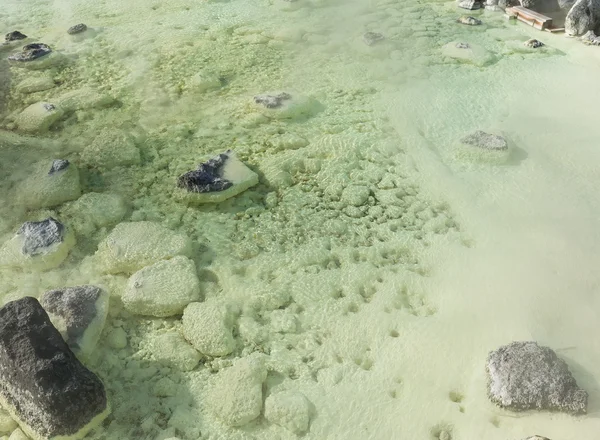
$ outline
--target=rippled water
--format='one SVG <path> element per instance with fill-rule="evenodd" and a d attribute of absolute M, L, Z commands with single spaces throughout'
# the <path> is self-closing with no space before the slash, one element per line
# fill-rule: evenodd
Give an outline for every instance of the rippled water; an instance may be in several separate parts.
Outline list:
<path fill-rule="evenodd" d="M 74 232 L 77 243 L 57 269 L 5 268 L 0 273 L 0 294 L 3 304 L 26 295 L 37 297 L 48 289 L 84 284 L 102 285 L 111 295 L 109 315 L 98 345 L 86 365 L 104 380 L 113 413 L 89 438 L 108 439 L 293 439 L 299 436 L 264 413 L 240 427 L 230 427 L 218 413 L 235 392 L 214 396 L 219 377 L 240 359 L 263 354 L 268 374 L 262 385 L 262 399 L 281 392 L 302 393 L 310 404 L 308 439 L 520 439 L 539 433 L 555 440 L 592 439 L 600 429 L 599 310 L 600 185 L 596 88 L 600 58 L 598 48 L 506 21 L 501 12 L 459 10 L 453 2 L 428 1 L 236 0 L 219 2 L 165 1 L 4 1 L 0 13 L 0 31 L 19 30 L 54 49 L 58 63 L 36 71 L 8 66 L 5 59 L 13 51 L 0 48 L 0 240 L 9 241 L 24 221 L 56 217 Z M 190 238 L 204 302 L 227 307 L 233 339 L 231 355 L 203 357 L 192 371 L 164 362 L 156 348 L 161 335 L 181 331 L 181 317 L 152 318 L 131 313 L 121 300 L 132 270 L 106 270 L 98 247 L 118 222 L 153 221 Z M 589 392 L 588 415 L 576 417 L 543 412 L 514 413 L 495 407 L 486 396 L 485 360 L 489 351 L 515 340 L 535 340 L 554 349 L 567 362 L 579 385 Z M 259 177 L 259 184 L 220 204 L 193 205 L 177 196 L 176 179 L 205 160 L 229 149 Z M 77 166 L 82 195 L 48 209 L 30 193 L 44 189 L 42 169 L 59 157 Z M 505 136 L 511 153 L 502 163 L 461 155 L 460 139 L 477 129 Z M 40 101 L 54 104 L 62 113 L 47 131 L 23 132 L 22 110 Z M 254 103 L 254 96 L 272 92 L 289 92 L 300 111 L 282 115 Z M 484 21 L 481 26 L 464 26 L 455 20 L 466 12 Z M 82 21 L 90 28 L 84 34 L 68 35 L 65 30 Z M 384 39 L 368 46 L 362 38 L 366 32 L 382 33 Z M 530 37 L 542 40 L 546 46 L 534 50 L 522 46 Z M 455 46 L 467 42 L 466 53 Z"/>

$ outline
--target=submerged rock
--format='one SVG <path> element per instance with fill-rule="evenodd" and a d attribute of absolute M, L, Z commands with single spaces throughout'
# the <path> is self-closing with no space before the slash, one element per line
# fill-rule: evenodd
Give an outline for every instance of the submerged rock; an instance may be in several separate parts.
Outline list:
<path fill-rule="evenodd" d="M 461 143 L 471 146 L 486 150 L 495 151 L 508 150 L 508 145 L 505 139 L 501 136 L 491 134 L 481 131 L 477 131 L 461 139 Z"/>
<path fill-rule="evenodd" d="M 311 98 L 295 94 L 291 94 L 286 92 L 270 92 L 264 94 L 258 95 L 254 97 L 254 103 L 265 117 L 279 119 L 296 119 L 308 117 L 319 111 L 319 105 L 317 101 Z"/>
<path fill-rule="evenodd" d="M 88 357 L 95 348 L 105 323 L 109 304 L 109 294 L 100 288 L 91 285 L 75 286 L 45 292 L 40 299 L 40 303 L 47 312 L 52 323 L 62 335 L 71 350 L 78 356 Z"/>
<path fill-rule="evenodd" d="M 541 346 L 534 342 L 513 342 L 494 351 L 489 354 L 486 367 L 489 381 L 489 396 L 492 401 L 502 407 L 518 411 L 531 410 L 541 410 L 558 411 L 576 414 L 586 414 L 588 396 L 587 392 L 579 388 L 566 363 L 557 356 L 550 348 Z"/>
<path fill-rule="evenodd" d="M 35 298 L 26 297 L 9 303 L 0 309 L 0 395 L 4 407 L 19 424 L 28 436 L 35 439 L 69 438 L 81 438 L 100 423 L 110 412 L 104 387 L 99 378 L 80 363 L 65 343 L 60 334 L 53 326 L 47 314 Z"/>
<path fill-rule="evenodd" d="M 478 19 L 471 16 L 462 16 L 456 21 L 462 24 L 473 26 L 482 24 L 482 21 Z"/>
<path fill-rule="evenodd" d="M 55 87 L 56 85 L 51 77 L 43 77 L 37 78 L 33 78 L 27 78 L 17 85 L 17 91 L 21 93 L 32 93 L 47 90 Z"/>
<path fill-rule="evenodd" d="M 26 39 L 27 37 L 26 35 L 18 31 L 14 31 L 7 33 L 5 36 L 5 42 L 9 42 Z"/>
<path fill-rule="evenodd" d="M 0 251 L 0 266 L 17 267 L 27 267 L 41 270 L 45 270 L 59 266 L 65 259 L 75 243 L 74 234 L 61 223 L 51 217 L 42 221 L 34 222 L 26 222 L 22 225 L 13 238 L 4 244 Z"/>
<path fill-rule="evenodd" d="M 226 162 L 231 154 L 231 150 L 212 158 L 199 165 L 198 169 L 186 173 L 179 177 L 177 184 L 179 188 L 183 188 L 191 192 L 202 193 L 221 191 L 230 188 L 234 183 L 222 177 L 224 167 Z"/>
<path fill-rule="evenodd" d="M 138 222 L 127 222 L 118 224 L 108 236 L 99 244 L 96 256 L 103 270 L 109 273 L 132 273 L 158 261 L 170 259 L 178 255 L 190 256 L 191 252 L 191 242 L 189 238 L 164 227 L 157 223 L 145 221 Z"/>
<path fill-rule="evenodd" d="M 458 3 L 458 7 L 465 9 L 472 10 L 476 10 L 481 8 L 481 2 L 476 0 L 459 0 Z"/>
<path fill-rule="evenodd" d="M 255 96 L 254 99 L 255 103 L 260 104 L 267 108 L 271 109 L 280 108 L 284 102 L 291 99 L 292 97 L 290 94 L 283 92 L 276 95 L 264 94 Z"/>
<path fill-rule="evenodd" d="M 531 48 L 539 48 L 544 46 L 544 43 L 536 39 L 530 39 L 525 42 L 524 41 L 524 46 Z"/>
<path fill-rule="evenodd" d="M 32 43 L 23 47 L 22 51 L 14 54 L 8 57 L 8 60 L 18 62 L 29 62 L 50 54 L 52 50 L 49 46 L 43 43 Z"/>
<path fill-rule="evenodd" d="M 370 46 L 378 42 L 383 40 L 384 38 L 383 34 L 375 32 L 366 32 L 363 36 L 363 41 L 369 46 Z"/>
<path fill-rule="evenodd" d="M 212 158 L 199 165 L 198 169 L 187 172 L 178 178 L 177 187 L 181 190 L 178 194 L 182 198 L 195 203 L 218 203 L 237 195 L 258 183 L 258 175 L 251 170 L 237 158 L 232 151 L 228 151 Z"/>
<path fill-rule="evenodd" d="M 460 62 L 473 64 L 482 67 L 491 64 L 496 60 L 495 56 L 480 45 L 463 42 L 458 42 L 454 41 L 447 44 L 442 47 L 442 54 L 447 57 L 452 58 Z"/>
<path fill-rule="evenodd" d="M 25 207 L 31 209 L 48 208 L 57 206 L 65 202 L 77 199 L 81 194 L 81 189 L 79 172 L 76 166 L 71 164 L 66 160 L 58 159 L 51 162 L 47 160 L 36 165 L 26 179 L 20 182 L 16 188 L 16 199 Z"/>
<path fill-rule="evenodd" d="M 566 16 L 565 21 L 565 31 L 568 35 L 577 36 L 583 35 L 590 31 L 597 31 L 600 27 L 600 0 L 577 0 Z"/>
<path fill-rule="evenodd" d="M 73 202 L 63 211 L 73 218 L 73 226 L 79 230 L 83 231 L 90 230 L 90 225 L 97 228 L 109 226 L 119 223 L 126 215 L 128 207 L 123 197 L 117 194 L 89 192 L 83 195 Z"/>
<path fill-rule="evenodd" d="M 550 440 L 549 438 L 537 435 L 535 435 L 530 437 L 529 437 L 523 440 Z"/>
<path fill-rule="evenodd" d="M 46 102 L 39 102 L 29 106 L 17 116 L 15 122 L 19 131 L 27 133 L 40 133 L 47 132 L 54 123 L 61 119 L 65 112 L 59 107 L 54 104 Z"/>
<path fill-rule="evenodd" d="M 159 317 L 166 317 L 181 314 L 186 306 L 192 302 L 200 300 L 200 285 L 194 262 L 183 256 L 177 256 L 169 260 L 162 261 L 146 267 L 135 273 L 129 279 L 126 290 L 121 299 L 126 309 L 135 314 Z"/>
<path fill-rule="evenodd" d="M 69 28 L 67 31 L 68 34 L 72 35 L 84 32 L 85 31 L 88 29 L 86 24 L 80 23 Z"/>
<path fill-rule="evenodd" d="M 25 222 L 16 234 L 23 236 L 23 243 L 22 252 L 27 255 L 32 256 L 38 255 L 43 253 L 51 246 L 62 243 L 64 238 L 65 232 L 64 226 L 53 218 L 49 218 L 45 220 L 37 222 Z"/>
<path fill-rule="evenodd" d="M 267 376 L 267 370 L 264 364 L 264 359 L 260 356 L 250 356 L 236 361 L 233 366 L 219 373 L 216 384 L 209 398 L 210 410 L 227 425 L 234 427 L 242 426 L 257 418 L 261 412 L 263 404 L 263 397 L 262 386 Z"/>
<path fill-rule="evenodd" d="M 467 43 L 461 42 L 457 42 L 459 43 L 456 43 L 455 47 L 459 49 L 469 49 L 471 46 Z"/>
<path fill-rule="evenodd" d="M 81 153 L 81 160 L 87 164 L 102 169 L 112 169 L 118 166 L 127 166 L 136 165 L 141 162 L 141 156 L 132 136 L 127 132 L 117 129 L 103 129 L 94 139 Z"/>

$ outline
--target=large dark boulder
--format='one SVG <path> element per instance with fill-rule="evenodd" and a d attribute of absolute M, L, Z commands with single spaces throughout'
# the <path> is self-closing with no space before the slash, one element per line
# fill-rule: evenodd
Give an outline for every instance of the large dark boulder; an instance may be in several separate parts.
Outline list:
<path fill-rule="evenodd" d="M 5 408 L 30 436 L 43 439 L 73 435 L 82 436 L 100 422 L 110 412 L 104 387 L 100 379 L 79 362 L 51 322 L 47 314 L 37 300 L 31 297 L 24 298 L 10 302 L 0 309 L 0 397 Z"/>
<path fill-rule="evenodd" d="M 518 411 L 531 410 L 540 410 L 559 411 L 574 414 L 581 414 L 586 413 L 588 396 L 587 392 L 579 388 L 566 363 L 556 355 L 554 351 L 547 347 L 540 346 L 535 342 L 513 342 L 494 351 L 489 354 L 486 367 L 489 381 L 489 397 L 493 402 L 502 407 Z"/>
<path fill-rule="evenodd" d="M 565 21 L 565 32 L 570 35 L 577 36 L 583 35 L 590 31 L 600 31 L 600 0 L 577 0 L 567 15 Z"/>

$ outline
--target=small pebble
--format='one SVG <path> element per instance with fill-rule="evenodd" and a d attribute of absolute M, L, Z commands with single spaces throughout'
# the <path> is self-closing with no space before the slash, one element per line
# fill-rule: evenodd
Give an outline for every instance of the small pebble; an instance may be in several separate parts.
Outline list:
<path fill-rule="evenodd" d="M 478 19 L 471 16 L 461 16 L 457 21 L 462 24 L 473 26 L 482 24 L 482 21 Z"/>
<path fill-rule="evenodd" d="M 470 48 L 470 45 L 467 43 L 460 42 L 456 44 L 456 47 L 460 49 L 466 49 Z"/>

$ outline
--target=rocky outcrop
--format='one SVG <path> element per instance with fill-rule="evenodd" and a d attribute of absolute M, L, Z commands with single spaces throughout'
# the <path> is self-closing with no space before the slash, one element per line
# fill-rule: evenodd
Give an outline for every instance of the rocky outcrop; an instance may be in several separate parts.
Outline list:
<path fill-rule="evenodd" d="M 30 437 L 36 440 L 58 438 L 81 438 L 91 429 L 98 425 L 110 412 L 104 387 L 100 379 L 79 362 L 70 350 L 58 331 L 53 327 L 47 314 L 35 298 L 26 297 L 9 303 L 0 309 L 0 400 L 3 406 L 19 424 L 24 432 Z"/>
<path fill-rule="evenodd" d="M 578 0 L 567 14 L 565 21 L 565 32 L 570 35 L 575 36 L 584 35 L 589 31 L 593 31 L 597 33 L 600 31 L 600 0 Z"/>
<path fill-rule="evenodd" d="M 540 410 L 559 411 L 574 414 L 581 414 L 586 413 L 588 396 L 587 392 L 579 388 L 566 363 L 558 357 L 554 351 L 547 347 L 540 346 L 535 342 L 513 342 L 494 351 L 489 354 L 486 367 L 489 381 L 489 396 L 492 401 L 501 407 L 517 411 L 532 410 Z"/>
<path fill-rule="evenodd" d="M 14 31 L 7 33 L 5 36 L 5 41 L 8 42 L 26 39 L 28 37 L 27 36 L 19 31 Z"/>

